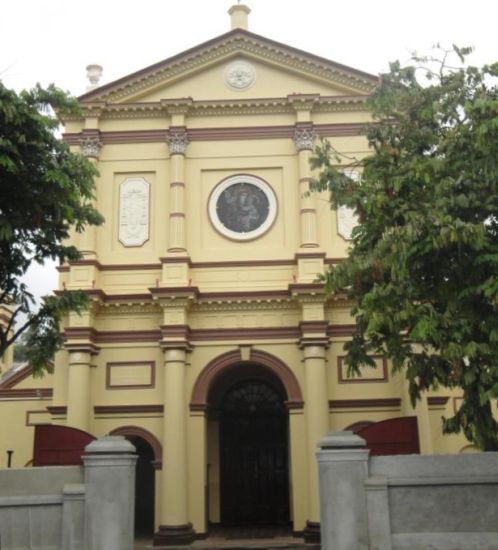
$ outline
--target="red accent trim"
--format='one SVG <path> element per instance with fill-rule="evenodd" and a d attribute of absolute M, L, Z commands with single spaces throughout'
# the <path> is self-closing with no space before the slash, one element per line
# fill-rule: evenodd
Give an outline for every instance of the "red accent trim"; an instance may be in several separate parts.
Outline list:
<path fill-rule="evenodd" d="M 305 543 L 321 543 L 321 537 L 320 522 L 313 522 L 308 520 L 305 527 L 303 531 L 303 535 Z"/>
<path fill-rule="evenodd" d="M 208 394 L 213 382 L 225 369 L 230 368 L 233 364 L 242 362 L 240 350 L 235 350 L 219 356 L 206 365 L 197 378 L 193 387 L 190 408 L 191 411 L 206 410 L 208 403 Z M 250 357 L 250 361 L 258 364 L 271 370 L 281 381 L 287 393 L 287 403 L 288 408 L 302 408 L 304 402 L 300 387 L 296 377 L 286 364 L 276 357 L 266 352 L 258 350 L 251 350 Z"/>
<path fill-rule="evenodd" d="M 163 546 L 190 545 L 195 541 L 196 535 L 191 523 L 183 525 L 173 526 L 160 525 L 158 530 L 154 535 L 153 542 L 153 546 Z"/>
<path fill-rule="evenodd" d="M 356 399 L 334 400 L 329 400 L 329 407 L 337 409 L 366 408 L 399 408 L 401 405 L 401 398 L 373 398 L 371 399 Z"/>
<path fill-rule="evenodd" d="M 351 431 L 356 434 L 361 430 L 375 424 L 375 422 L 373 421 L 359 421 L 352 424 L 345 428 L 346 431 Z"/>
<path fill-rule="evenodd" d="M 164 405 L 150 405 L 114 405 L 94 406 L 94 414 L 123 414 L 158 413 L 163 414 L 164 410 Z"/>
<path fill-rule="evenodd" d="M 81 465 L 85 447 L 90 443 L 95 440 L 95 437 L 84 431 L 72 427 L 52 425 L 35 425 L 34 445 L 33 466 L 74 465 Z"/>
<path fill-rule="evenodd" d="M 382 376 L 374 378 L 370 378 L 354 377 L 350 378 L 346 376 L 344 370 L 345 366 L 344 364 L 345 356 L 338 356 L 337 359 L 338 377 L 338 381 L 340 384 L 359 383 L 379 383 L 388 381 L 388 364 L 386 356 L 376 355 L 372 355 L 371 358 L 374 359 L 382 359 Z M 364 369 L 366 372 L 370 367 L 365 366 Z"/>
<path fill-rule="evenodd" d="M 66 415 L 67 413 L 67 406 L 47 406 L 46 408 L 51 415 Z"/>
<path fill-rule="evenodd" d="M 113 390 L 130 389 L 155 388 L 155 372 L 156 370 L 154 361 L 132 361 L 130 362 L 108 362 L 106 365 L 106 389 Z M 146 384 L 131 384 L 127 385 L 111 384 L 111 372 L 112 368 L 126 367 L 127 366 L 148 366 L 150 369 L 150 381 Z"/>
<path fill-rule="evenodd" d="M 143 428 L 138 426 L 123 426 L 115 429 L 108 433 L 111 435 L 132 436 L 140 437 L 146 441 L 150 445 L 153 450 L 154 454 L 154 459 L 155 463 L 159 466 L 162 462 L 162 446 L 160 442 L 155 435 Z"/>
<path fill-rule="evenodd" d="M 358 431 L 356 434 L 365 439 L 372 455 L 418 454 L 420 452 L 417 421 L 417 417 L 399 417 L 377 422 Z"/>
<path fill-rule="evenodd" d="M 343 324 L 339 325 L 329 325 L 327 332 L 327 335 L 331 337 L 342 337 L 347 336 L 345 337 L 351 336 L 355 333 L 357 328 L 355 324 Z"/>
<path fill-rule="evenodd" d="M 445 406 L 449 400 L 451 398 L 448 396 L 431 396 L 427 398 L 428 405 L 431 406 Z"/>
<path fill-rule="evenodd" d="M 31 389 L 33 388 L 14 389 L 8 388 L 10 389 L 0 389 L 0 398 L 19 399 L 27 398 L 38 399 L 42 399 L 51 398 L 53 394 L 53 388 L 49 388 Z"/>

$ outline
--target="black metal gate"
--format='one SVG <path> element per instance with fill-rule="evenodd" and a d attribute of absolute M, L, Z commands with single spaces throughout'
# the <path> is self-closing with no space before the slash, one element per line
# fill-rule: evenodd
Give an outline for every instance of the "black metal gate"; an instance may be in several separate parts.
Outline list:
<path fill-rule="evenodd" d="M 226 525 L 282 524 L 289 522 L 288 451 L 288 442 L 287 413 L 282 396 L 270 385 L 259 380 L 240 382 L 227 391 L 222 402 L 220 420 L 221 522 Z"/>

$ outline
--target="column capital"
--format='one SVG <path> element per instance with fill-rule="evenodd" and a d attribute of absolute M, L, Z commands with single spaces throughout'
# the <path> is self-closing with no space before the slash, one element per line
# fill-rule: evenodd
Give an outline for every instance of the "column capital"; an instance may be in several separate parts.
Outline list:
<path fill-rule="evenodd" d="M 168 132 L 166 139 L 169 149 L 170 155 L 179 154 L 184 155 L 186 151 L 189 142 L 188 137 L 187 131 L 185 127 L 171 127 Z"/>
<path fill-rule="evenodd" d="M 325 359 L 325 351 L 329 345 L 329 338 L 327 334 L 328 325 L 329 325 L 328 321 L 325 320 L 321 321 L 300 321 L 301 336 L 299 342 L 300 349 L 303 349 L 305 359 L 312 358 L 318 358 Z"/>
<path fill-rule="evenodd" d="M 193 347 L 188 340 L 179 339 L 173 340 L 168 340 L 163 338 L 159 343 L 159 344 L 164 353 L 164 359 L 165 363 L 170 362 L 186 362 L 186 354 L 193 351 Z"/>
<path fill-rule="evenodd" d="M 296 126 L 294 133 L 294 141 L 296 148 L 299 152 L 307 150 L 313 151 L 314 142 L 316 135 L 314 128 L 311 126 Z"/>
<path fill-rule="evenodd" d="M 82 155 L 88 158 L 93 158 L 98 159 L 102 145 L 103 145 L 98 136 L 83 136 L 79 141 Z"/>

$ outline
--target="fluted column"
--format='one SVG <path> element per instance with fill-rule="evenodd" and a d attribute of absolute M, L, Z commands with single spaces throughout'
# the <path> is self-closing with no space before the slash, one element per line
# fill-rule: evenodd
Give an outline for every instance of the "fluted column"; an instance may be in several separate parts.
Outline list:
<path fill-rule="evenodd" d="M 190 544 L 194 539 L 195 535 L 188 517 L 187 438 L 186 420 L 187 414 L 185 370 L 187 351 L 185 347 L 165 347 L 164 352 L 164 386 L 163 390 L 164 402 L 163 440 L 163 461 L 161 499 L 161 513 L 159 530 L 154 537 L 154 545 Z"/>
<path fill-rule="evenodd" d="M 300 207 L 300 226 L 301 230 L 300 243 L 300 248 L 318 248 L 318 242 L 315 198 L 315 194 L 308 194 L 311 178 L 310 158 L 311 158 L 315 133 L 311 124 L 297 125 L 295 129 L 294 141 L 298 154 L 298 169 L 299 185 Z"/>
<path fill-rule="evenodd" d="M 312 542 L 319 539 L 320 527 L 320 518 L 318 472 L 317 464 L 315 455 L 318 443 L 329 430 L 326 364 L 326 349 L 324 345 L 303 343 L 303 359 L 305 367 L 306 392 L 305 411 L 307 431 L 308 479 L 308 519 L 304 534 L 306 542 Z"/>
<path fill-rule="evenodd" d="M 186 252 L 185 235 L 185 163 L 184 158 L 188 142 L 188 137 L 185 127 L 181 128 L 170 128 L 168 136 L 168 143 L 170 154 L 170 200 L 169 223 L 169 231 L 168 252 Z"/>
<path fill-rule="evenodd" d="M 96 226 L 92 225 L 87 225 L 80 238 L 79 247 L 84 259 L 97 259 L 97 237 Z M 102 145 L 98 133 L 87 134 L 87 136 L 84 131 L 84 136 L 80 141 L 81 152 L 83 156 L 87 157 L 94 166 L 97 166 L 100 152 Z M 95 198 L 92 202 L 92 207 L 97 208 L 97 202 Z M 95 187 L 95 195 L 97 191 Z"/>

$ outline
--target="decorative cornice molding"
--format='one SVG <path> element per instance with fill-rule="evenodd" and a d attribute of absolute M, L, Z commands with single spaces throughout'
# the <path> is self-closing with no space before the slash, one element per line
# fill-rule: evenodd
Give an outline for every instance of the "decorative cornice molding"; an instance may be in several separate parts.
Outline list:
<path fill-rule="evenodd" d="M 199 45 L 184 52 L 85 94 L 79 97 L 81 102 L 104 101 L 117 101 L 155 87 L 179 76 L 210 65 L 235 53 L 243 53 L 292 70 L 306 74 L 322 82 L 332 82 L 350 89 L 352 88 L 368 94 L 376 86 L 378 79 L 374 76 L 269 39 L 241 29 L 236 29 Z"/>
<path fill-rule="evenodd" d="M 311 111 L 315 105 L 320 99 L 320 94 L 291 94 L 287 96 L 289 102 L 293 107 L 296 112 L 307 111 Z"/>
<path fill-rule="evenodd" d="M 205 117 L 270 114 L 283 114 L 294 115 L 295 109 L 286 97 L 274 98 L 235 99 L 225 100 L 201 100 L 193 101 L 185 114 Z M 123 103 L 106 105 L 101 117 L 104 120 L 164 119 L 165 127 L 167 123 L 164 107 L 158 102 L 138 103 Z M 313 112 L 327 113 L 344 112 L 366 112 L 365 104 L 367 97 L 351 95 L 321 96 L 313 105 Z M 82 120 L 81 116 L 65 116 L 64 120 L 71 121 Z M 89 116 L 86 107 L 82 106 L 84 115 Z"/>
<path fill-rule="evenodd" d="M 326 303 L 331 299 L 325 292 L 324 285 L 319 283 L 294 283 L 288 285 L 288 289 L 262 290 L 200 292 L 198 287 L 194 286 L 180 287 L 149 287 L 149 294 L 106 294 L 102 289 L 82 289 L 95 303 L 96 308 L 108 307 L 109 305 L 138 306 L 142 307 L 155 303 L 175 306 L 175 302 L 180 306 L 180 299 L 193 305 L 223 305 L 232 304 L 258 306 L 262 304 L 273 304 L 273 307 L 277 307 L 281 304 L 286 304 L 288 308 L 297 302 L 304 303 Z M 61 290 L 54 293 L 60 294 Z"/>
<path fill-rule="evenodd" d="M 154 300 L 159 301 L 163 305 L 179 306 L 181 301 L 185 302 L 185 305 L 199 298 L 199 289 L 196 287 L 151 287 L 149 290 Z"/>

